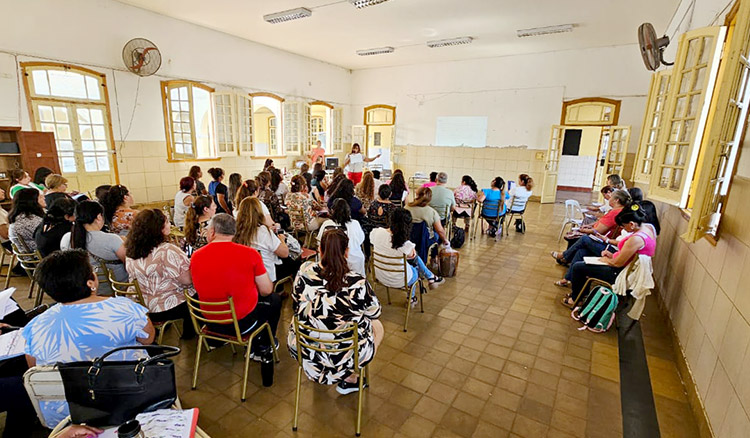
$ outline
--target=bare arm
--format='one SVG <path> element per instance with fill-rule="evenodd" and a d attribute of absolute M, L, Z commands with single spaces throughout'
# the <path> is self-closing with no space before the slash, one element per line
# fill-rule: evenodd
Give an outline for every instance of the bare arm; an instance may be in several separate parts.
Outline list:
<path fill-rule="evenodd" d="M 260 296 L 266 296 L 270 295 L 273 291 L 273 284 L 270 279 L 267 273 L 263 274 L 255 277 L 256 287 Z"/>
<path fill-rule="evenodd" d="M 0 225 L 0 237 L 7 240 L 9 237 L 8 233 L 9 229 L 9 225 L 7 224 L 2 224 L 4 225 Z"/>
<path fill-rule="evenodd" d="M 278 246 L 274 252 L 277 256 L 281 258 L 285 258 L 289 256 L 289 249 L 285 242 L 286 240 L 286 236 L 282 234 L 281 234 L 277 236 L 279 238 L 280 242 Z"/>
<path fill-rule="evenodd" d="M 378 155 L 372 158 L 364 157 L 363 160 L 365 162 L 371 162 L 377 159 L 382 155 L 380 154 L 378 154 Z"/>
<path fill-rule="evenodd" d="M 125 262 L 126 256 L 126 250 L 124 246 L 125 245 L 121 245 L 116 251 L 115 253 L 119 260 L 123 262 Z"/>
<path fill-rule="evenodd" d="M 153 325 L 149 319 L 146 326 L 142 329 L 148 334 L 148 338 L 136 338 L 136 339 L 140 344 L 144 345 L 148 345 L 152 344 L 155 338 L 155 329 Z"/>
<path fill-rule="evenodd" d="M 433 227 L 434 231 L 438 234 L 442 242 L 448 242 L 448 240 L 446 237 L 445 229 L 443 227 L 440 221 L 439 220 L 433 223 Z"/>
<path fill-rule="evenodd" d="M 602 257 L 601 259 L 610 266 L 617 267 L 623 267 L 627 265 L 639 249 L 643 247 L 645 243 L 641 237 L 637 236 L 631 236 L 625 243 L 620 251 L 615 258 L 607 257 Z"/>
<path fill-rule="evenodd" d="M 194 201 L 194 197 L 192 195 L 188 195 L 190 196 L 186 196 L 183 200 L 183 203 L 184 205 L 189 207 Z"/>
<path fill-rule="evenodd" d="M 226 202 L 226 198 L 224 194 L 217 194 L 217 199 L 220 205 L 224 210 L 226 212 L 230 212 L 230 210 L 227 203 Z"/>
<path fill-rule="evenodd" d="M 189 269 L 188 267 L 188 269 L 181 273 L 177 278 L 178 282 L 183 285 L 191 285 L 192 283 L 191 273 Z"/>

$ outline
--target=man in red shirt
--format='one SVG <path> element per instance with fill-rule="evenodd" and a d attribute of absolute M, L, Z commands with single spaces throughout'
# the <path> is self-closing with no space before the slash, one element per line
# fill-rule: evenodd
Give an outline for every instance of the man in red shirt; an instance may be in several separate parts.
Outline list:
<path fill-rule="evenodd" d="M 191 260 L 191 272 L 194 286 L 201 301 L 214 302 L 226 301 L 232 296 L 239 323 L 240 329 L 243 334 L 254 329 L 264 322 L 268 322 L 275 336 L 281 312 L 281 298 L 273 292 L 273 285 L 267 273 L 260 255 L 255 249 L 232 242 L 236 229 L 235 219 L 224 212 L 213 217 L 207 230 L 208 244 L 194 253 Z M 212 324 L 211 330 L 225 334 L 235 335 L 233 324 Z M 260 343 L 266 346 L 270 345 L 266 336 L 260 335 Z M 209 319 L 224 319 L 215 315 L 204 315 Z M 205 310 L 222 310 L 214 305 Z"/>

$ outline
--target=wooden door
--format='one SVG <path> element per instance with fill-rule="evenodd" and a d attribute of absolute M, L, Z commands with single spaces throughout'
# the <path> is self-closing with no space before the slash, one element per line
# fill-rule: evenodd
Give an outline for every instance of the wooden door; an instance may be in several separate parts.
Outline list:
<path fill-rule="evenodd" d="M 555 125 L 551 127 L 551 136 L 546 157 L 545 170 L 542 189 L 541 203 L 554 203 L 556 198 L 558 170 L 559 166 L 559 159 L 561 152 L 565 129 L 565 126 Z"/>
<path fill-rule="evenodd" d="M 28 131 L 21 131 L 19 134 L 19 144 L 22 156 L 21 155 L 23 169 L 27 171 L 33 177 L 35 170 L 41 167 L 46 167 L 50 169 L 55 173 L 60 174 L 60 169 L 54 134 L 50 132 Z"/>

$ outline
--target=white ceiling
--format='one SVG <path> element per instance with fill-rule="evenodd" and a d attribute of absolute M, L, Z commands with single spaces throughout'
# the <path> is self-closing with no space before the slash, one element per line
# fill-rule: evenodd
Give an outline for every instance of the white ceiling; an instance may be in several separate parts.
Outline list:
<path fill-rule="evenodd" d="M 391 0 L 376 6 L 358 10 L 346 1 L 320 0 L 118 0 L 125 3 L 280 49 L 351 69 L 359 69 L 512 55 L 637 43 L 636 28 L 643 22 L 652 22 L 658 34 L 664 31 L 680 0 Z M 313 10 L 312 17 L 279 24 L 265 23 L 262 15 L 304 6 Z M 570 33 L 522 38 L 516 37 L 516 29 L 572 23 L 577 27 Z M 431 49 L 423 45 L 428 40 L 458 37 L 471 36 L 477 38 L 471 45 Z M 396 53 L 363 57 L 356 55 L 356 50 L 384 46 L 396 46 Z"/>

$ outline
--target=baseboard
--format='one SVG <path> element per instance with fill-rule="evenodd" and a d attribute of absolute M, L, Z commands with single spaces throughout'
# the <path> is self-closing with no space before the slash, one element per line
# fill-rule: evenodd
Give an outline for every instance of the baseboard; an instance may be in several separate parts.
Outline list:
<path fill-rule="evenodd" d="M 672 338 L 677 368 L 684 386 L 686 390 L 689 404 L 696 420 L 699 432 L 701 438 L 714 438 L 715 436 L 712 431 L 706 410 L 702 400 L 699 395 L 697 385 L 689 366 L 675 328 L 670 317 L 662 297 L 655 286 L 653 295 L 656 296 L 659 309 L 662 314 L 665 318 L 669 332 Z"/>
<path fill-rule="evenodd" d="M 569 191 L 578 192 L 591 192 L 593 188 L 585 187 L 564 186 L 557 185 L 557 190 Z"/>

